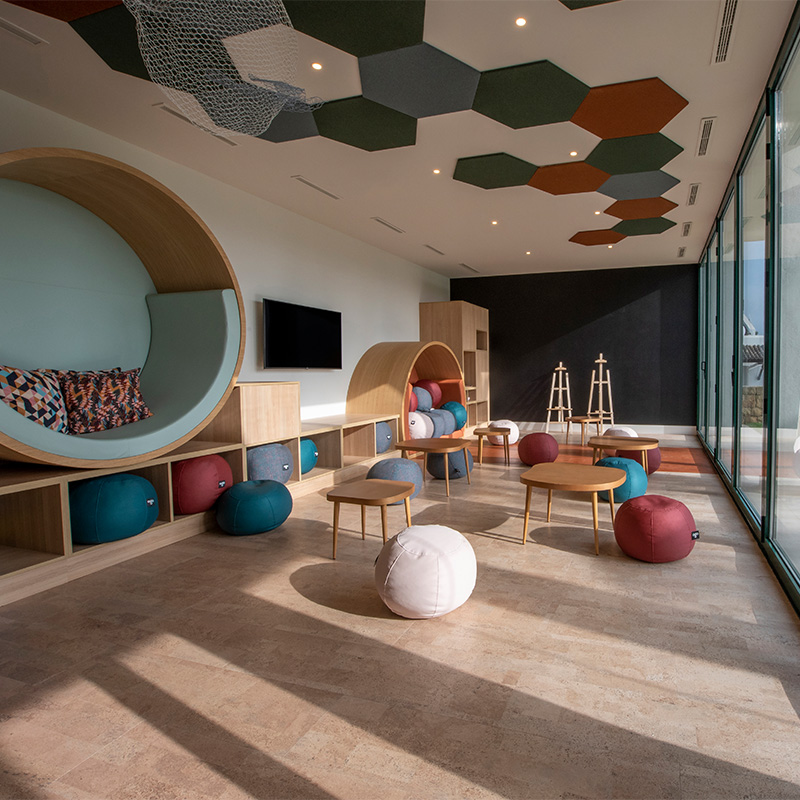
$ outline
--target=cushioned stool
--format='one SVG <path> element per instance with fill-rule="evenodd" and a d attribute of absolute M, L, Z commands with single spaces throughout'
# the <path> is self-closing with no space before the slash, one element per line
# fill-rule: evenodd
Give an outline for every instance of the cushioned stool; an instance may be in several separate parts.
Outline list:
<path fill-rule="evenodd" d="M 306 438 L 300 440 L 299 446 L 300 452 L 301 474 L 305 474 L 309 472 L 316 466 L 319 454 L 317 447 L 313 440 Z"/>
<path fill-rule="evenodd" d="M 220 455 L 214 454 L 174 462 L 172 466 L 172 481 L 174 512 L 181 515 L 205 512 L 211 509 L 219 497 L 233 482 L 232 470 L 227 461 Z"/>
<path fill-rule="evenodd" d="M 656 448 L 647 451 L 647 475 L 651 474 L 658 470 L 662 460 L 660 450 L 657 446 Z M 643 451 L 638 451 L 616 450 L 616 457 L 630 459 L 635 461 L 641 465 L 643 460 Z"/>
<path fill-rule="evenodd" d="M 383 547 L 375 565 L 375 584 L 380 597 L 389 609 L 400 616 L 412 619 L 423 619 L 441 616 L 461 606 L 470 596 L 475 586 L 477 567 L 475 554 L 468 540 L 456 530 L 441 525 L 418 525 L 409 527 L 390 539 Z"/>
<path fill-rule="evenodd" d="M 159 507 L 155 489 L 151 483 L 141 476 L 123 473 L 104 476 L 88 480 L 69 483 L 69 499 L 72 540 L 78 544 L 96 544 L 115 541 L 137 535 L 151 527 L 158 517 Z"/>
<path fill-rule="evenodd" d="M 595 465 L 621 469 L 626 472 L 626 479 L 624 483 L 613 490 L 614 501 L 621 503 L 635 497 L 645 494 L 648 483 L 647 475 L 642 465 L 634 460 L 618 456 L 612 457 L 606 457 L 597 461 Z M 598 492 L 599 499 L 608 501 L 608 492 Z"/>
<path fill-rule="evenodd" d="M 376 443 L 376 452 L 379 454 L 386 452 L 390 449 L 394 438 L 392 430 L 390 426 L 387 422 L 378 422 L 375 429 Z"/>
<path fill-rule="evenodd" d="M 548 433 L 542 432 L 534 432 L 523 437 L 518 444 L 518 456 L 523 463 L 532 466 L 541 463 L 550 463 L 556 461 L 559 453 L 559 447 L 556 439 Z"/>
<path fill-rule="evenodd" d="M 292 512 L 293 502 L 291 493 L 281 482 L 270 480 L 250 480 L 235 484 L 219 498 L 216 509 L 216 517 L 219 527 L 225 532 L 232 535 L 250 535 L 270 531 L 280 526 Z"/>
<path fill-rule="evenodd" d="M 423 485 L 423 475 L 422 470 L 418 463 L 409 459 L 401 458 L 389 458 L 372 465 L 367 474 L 367 479 L 378 479 L 396 481 L 404 481 L 413 483 L 416 487 L 409 500 L 417 496 Z M 391 505 L 400 505 L 404 500 L 399 500 Z"/>
<path fill-rule="evenodd" d="M 287 484 L 294 470 L 294 460 L 291 452 L 288 447 L 280 443 L 274 443 L 248 448 L 247 453 L 248 479 L 255 481 L 272 480 Z"/>
<path fill-rule="evenodd" d="M 614 520 L 614 532 L 617 543 L 628 556 L 647 562 L 658 563 L 670 562 L 684 558 L 693 550 L 695 540 L 699 537 L 692 514 L 684 504 L 679 501 L 661 495 L 644 495 L 626 501 L 620 506 Z"/>

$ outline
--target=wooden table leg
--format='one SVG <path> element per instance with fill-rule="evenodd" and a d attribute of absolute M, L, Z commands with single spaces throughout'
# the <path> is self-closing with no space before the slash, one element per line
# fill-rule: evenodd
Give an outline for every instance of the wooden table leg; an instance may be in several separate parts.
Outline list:
<path fill-rule="evenodd" d="M 381 510 L 381 514 L 382 532 L 383 543 L 385 544 L 387 540 L 387 507 L 385 503 L 380 506 Z"/>
<path fill-rule="evenodd" d="M 510 452 L 509 435 L 505 435 L 503 438 L 504 445 L 505 465 L 510 467 Z"/>
<path fill-rule="evenodd" d="M 444 465 L 446 488 L 446 494 L 449 498 L 450 495 L 449 486 L 449 462 L 448 455 L 445 451 L 444 456 Z"/>
<path fill-rule="evenodd" d="M 581 421 L 580 426 L 581 424 L 581 446 L 585 446 L 585 438 L 587 431 L 587 424 L 585 421 Z"/>
<path fill-rule="evenodd" d="M 478 437 L 478 459 L 479 465 L 482 465 L 483 443 L 483 435 L 479 434 Z"/>
<path fill-rule="evenodd" d="M 468 482 L 471 486 L 471 478 L 469 465 L 468 458 L 468 451 L 466 447 L 462 450 L 463 458 L 464 456 L 466 474 Z"/>
<path fill-rule="evenodd" d="M 548 489 L 547 506 L 547 516 L 546 521 L 549 523 L 551 520 L 552 492 L 553 494 L 552 489 Z"/>
<path fill-rule="evenodd" d="M 523 539 L 522 541 L 523 545 L 526 543 L 528 527 L 530 507 L 532 486 L 528 485 L 526 488 L 526 496 L 524 518 L 523 535 Z"/>
<path fill-rule="evenodd" d="M 340 504 L 338 501 L 334 501 L 333 518 L 333 548 L 332 557 L 335 561 L 336 557 L 337 541 L 339 518 L 339 512 Z"/>
<path fill-rule="evenodd" d="M 569 445 L 569 437 L 570 433 L 571 421 L 568 420 L 566 423 L 566 429 L 565 444 Z"/>
<path fill-rule="evenodd" d="M 592 459 L 592 463 L 593 465 L 597 462 L 597 458 L 598 448 L 593 447 Z"/>
<path fill-rule="evenodd" d="M 646 476 L 648 473 L 648 455 L 647 450 L 642 450 L 642 461 Z"/>
<path fill-rule="evenodd" d="M 406 497 L 404 500 L 405 512 L 406 517 L 407 527 L 411 527 L 411 519 L 410 502 L 410 498 Z"/>
<path fill-rule="evenodd" d="M 608 492 L 609 505 L 610 507 L 612 526 L 614 522 L 614 498 L 613 489 L 609 489 Z"/>
<path fill-rule="evenodd" d="M 365 532 L 366 510 L 366 506 L 361 504 L 361 524 L 362 540 L 365 540 Z"/>
<path fill-rule="evenodd" d="M 592 492 L 592 501 L 593 523 L 594 529 L 595 549 L 596 555 L 599 555 L 599 539 L 598 526 L 599 528 L 598 519 L 598 497 L 597 492 Z"/>

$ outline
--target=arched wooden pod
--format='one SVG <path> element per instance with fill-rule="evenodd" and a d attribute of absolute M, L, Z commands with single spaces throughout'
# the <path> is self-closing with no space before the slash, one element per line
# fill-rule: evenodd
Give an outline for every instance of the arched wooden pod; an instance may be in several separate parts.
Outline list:
<path fill-rule="evenodd" d="M 408 439 L 408 403 L 411 384 L 417 380 L 428 379 L 438 381 L 443 391 L 443 402 L 452 400 L 466 405 L 463 374 L 455 354 L 446 344 L 436 341 L 426 342 L 385 342 L 376 344 L 364 353 L 351 376 L 347 398 L 347 412 L 365 414 L 400 414 L 401 439 Z"/>

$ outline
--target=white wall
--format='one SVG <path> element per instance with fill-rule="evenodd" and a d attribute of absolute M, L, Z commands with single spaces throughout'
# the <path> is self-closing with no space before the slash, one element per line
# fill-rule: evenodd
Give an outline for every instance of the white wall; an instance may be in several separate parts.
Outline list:
<path fill-rule="evenodd" d="M 218 239 L 231 262 L 239 282 L 245 305 L 247 342 L 240 381 L 300 380 L 303 418 L 343 413 L 350 375 L 362 354 L 373 344 L 383 341 L 415 341 L 419 339 L 418 302 L 449 300 L 448 279 L 166 159 L 6 93 L 0 91 L 0 152 L 29 147 L 66 147 L 92 151 L 123 161 L 149 174 L 174 191 L 196 211 Z M 342 311 L 343 328 L 343 370 L 265 370 L 261 369 L 260 306 L 263 297 Z"/>

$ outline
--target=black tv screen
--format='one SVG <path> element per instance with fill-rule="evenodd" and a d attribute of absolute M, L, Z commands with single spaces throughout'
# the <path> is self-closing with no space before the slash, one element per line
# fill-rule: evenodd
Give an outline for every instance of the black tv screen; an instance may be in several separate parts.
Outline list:
<path fill-rule="evenodd" d="M 263 299 L 264 368 L 315 368 L 342 369 L 341 343 L 341 312 L 304 306 L 275 300 Z"/>

